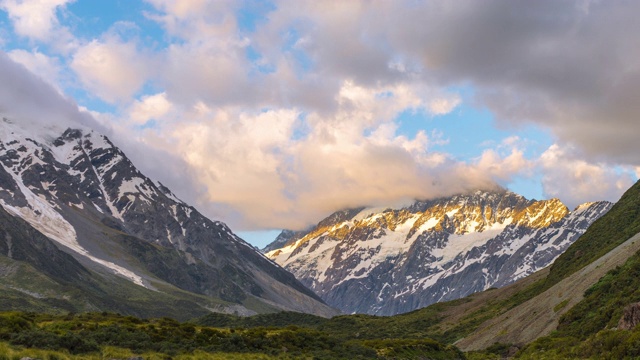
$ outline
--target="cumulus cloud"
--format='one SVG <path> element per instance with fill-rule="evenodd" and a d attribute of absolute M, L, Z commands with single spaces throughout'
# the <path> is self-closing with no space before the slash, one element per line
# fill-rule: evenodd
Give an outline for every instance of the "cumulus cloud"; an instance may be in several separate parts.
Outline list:
<path fill-rule="evenodd" d="M 506 186 L 516 176 L 522 176 L 528 173 L 530 174 L 534 165 L 532 161 L 525 158 L 523 151 L 514 147 L 509 154 L 505 156 L 501 156 L 496 150 L 492 149 L 485 150 L 477 162 L 477 170 L 491 175 L 495 179 Z"/>
<path fill-rule="evenodd" d="M 0 8 L 8 13 L 10 20 L 12 21 L 15 33 L 21 36 L 34 40 L 42 42 L 49 41 L 58 51 L 67 52 L 75 46 L 75 40 L 66 28 L 60 25 L 56 13 L 60 9 L 74 0 L 34 0 L 30 1 L 18 0 L 0 0 Z"/>
<path fill-rule="evenodd" d="M 129 117 L 135 124 L 144 124 L 151 120 L 156 120 L 161 119 L 167 115 L 171 111 L 173 107 L 172 103 L 167 100 L 166 94 L 165 92 L 152 95 L 144 96 L 139 100 L 135 100 L 129 110 Z"/>
<path fill-rule="evenodd" d="M 547 1 L 525 2 L 498 1 L 480 2 L 468 1 L 445 3 L 435 1 L 412 7 L 401 4 L 388 17 L 384 27 L 390 29 L 391 43 L 408 56 L 421 62 L 423 73 L 445 85 L 465 82 L 473 84 L 478 101 L 489 108 L 503 125 L 510 126 L 526 123 L 535 123 L 548 127 L 561 142 L 574 144 L 593 160 L 603 159 L 621 163 L 640 163 L 634 134 L 640 132 L 640 108 L 634 96 L 640 89 L 640 49 L 634 36 L 640 29 L 634 15 L 640 10 L 640 4 L 633 2 L 589 2 L 586 8 L 583 1 Z"/>
<path fill-rule="evenodd" d="M 586 201 L 584 199 L 617 201 L 623 193 L 633 184 L 634 180 L 630 172 L 623 169 L 616 169 L 601 163 L 590 163 L 582 159 L 577 150 L 571 147 L 563 147 L 557 144 L 553 144 L 540 156 L 539 163 L 543 176 L 542 182 L 544 191 L 546 196 L 559 198 L 570 207 L 574 207 Z"/>
<path fill-rule="evenodd" d="M 138 39 L 124 39 L 112 31 L 76 46 L 69 57 L 59 55 L 63 64 L 68 62 L 83 87 L 118 108 L 118 114 L 95 114 L 121 136 L 153 177 L 162 179 L 179 192 L 186 187 L 173 174 L 162 174 L 163 168 L 149 165 L 167 148 L 181 157 L 169 166 L 195 178 L 199 185 L 184 193 L 188 202 L 200 199 L 199 207 L 243 227 L 302 227 L 341 207 L 388 203 L 414 198 L 428 198 L 473 189 L 507 185 L 516 177 L 542 174 L 545 193 L 574 205 L 587 200 L 612 199 L 632 180 L 626 167 L 640 167 L 640 156 L 634 147 L 640 129 L 640 106 L 635 95 L 640 93 L 640 48 L 634 36 L 640 29 L 634 15 L 640 7 L 635 2 L 535 1 L 372 1 L 322 2 L 314 1 L 276 2 L 255 25 L 254 31 L 243 28 L 236 17 L 241 6 L 258 6 L 251 2 L 146 0 L 154 9 L 144 14 L 164 28 L 166 47 L 149 52 Z M 470 100 L 496 117 L 498 126 L 508 129 L 530 124 L 547 128 L 557 142 L 538 159 L 533 159 L 521 139 L 509 138 L 472 159 L 460 160 L 434 149 L 443 138 L 428 120 L 453 112 L 462 102 Z M 19 34 L 41 42 L 64 29 L 55 15 L 67 2 L 51 0 L 27 3 L 14 0 L 0 0 Z M 12 52 L 11 56 L 47 80 L 56 81 L 56 61 L 35 50 Z M 426 113 L 424 130 L 407 136 L 399 128 L 398 115 L 411 110 Z M 31 19 L 45 19 L 30 25 L 26 9 L 32 4 L 41 4 Z M 145 159 L 135 144 L 156 149 Z M 152 93 L 140 93 L 145 84 L 153 84 Z"/>
<path fill-rule="evenodd" d="M 294 5 L 283 2 L 269 16 L 269 21 L 251 41 L 274 64 L 280 56 L 295 64 L 307 63 L 312 73 L 324 78 L 349 78 L 359 85 L 419 81 L 446 87 L 465 85 L 472 86 L 479 105 L 488 107 L 505 127 L 534 123 L 549 128 L 559 140 L 580 147 L 592 160 L 639 164 L 640 157 L 635 150 L 635 134 L 640 131 L 640 108 L 634 96 L 640 91 L 640 49 L 634 36 L 640 29 L 635 17 L 640 9 L 640 4 L 633 2 L 537 1 L 432 1 L 426 2 L 404 1 L 385 2 L 351 1 L 338 4 L 302 0 Z M 272 49 L 286 49 L 292 35 L 296 47 L 289 52 L 281 53 Z M 434 108 L 446 106 L 446 102 L 434 102 Z"/>
<path fill-rule="evenodd" d="M 71 1 L 69 0 L 40 0 L 32 1 L 10 0 L 3 0 L 0 4 L 1 8 L 9 13 L 9 15 L 14 24 L 16 33 L 20 35 L 40 40 L 47 40 L 51 35 L 52 29 L 59 25 L 56 15 L 56 9 Z"/>
<path fill-rule="evenodd" d="M 482 188 L 495 188 L 494 174 L 486 171 L 470 171 L 470 167 L 455 160 L 446 154 L 430 151 L 431 142 L 441 142 L 436 133 L 434 139 L 423 130 L 412 137 L 397 134 L 396 116 L 407 108 L 429 112 L 432 98 L 447 98 L 442 94 L 428 89 L 400 86 L 365 88 L 346 80 L 336 96 L 338 110 L 330 115 L 293 108 L 250 111 L 238 107 L 212 108 L 201 102 L 190 108 L 176 108 L 182 121 L 174 122 L 166 118 L 159 121 L 163 131 L 149 131 L 156 139 L 150 142 L 161 147 L 172 146 L 189 165 L 194 175 L 208 191 L 208 202 L 198 204 L 212 213 L 221 214 L 237 228 L 246 229 L 281 227 L 302 229 L 339 208 L 367 205 L 393 204 L 417 198 L 429 198 Z"/>
<path fill-rule="evenodd" d="M 127 42 L 113 36 L 108 36 L 103 40 L 94 40 L 78 48 L 74 55 L 70 65 L 84 86 L 99 97 L 110 103 L 127 100 L 133 96 L 144 84 L 150 75 L 153 68 L 152 60 L 139 51 L 135 42 Z"/>
<path fill-rule="evenodd" d="M 450 90 L 460 86 L 472 87 L 478 105 L 490 108 L 504 128 L 534 123 L 546 126 L 559 141 L 581 148 L 585 164 L 600 164 L 608 169 L 624 161 L 633 162 L 629 132 L 622 130 L 628 121 L 617 116 L 620 126 L 607 127 L 601 119 L 616 115 L 606 109 L 625 97 L 601 94 L 602 87 L 624 88 L 632 95 L 634 82 L 623 78 L 618 68 L 633 73 L 635 57 L 616 58 L 617 44 L 605 41 L 611 37 L 624 38 L 624 25 L 634 21 L 617 8 L 594 4 L 586 9 L 577 2 L 471 2 L 355 1 L 328 4 L 314 1 L 279 4 L 253 34 L 241 33 L 232 15 L 237 5 L 229 2 L 182 4 L 153 0 L 158 13 L 148 15 L 184 41 L 169 46 L 163 55 L 161 83 L 165 86 L 166 98 L 188 123 L 166 123 L 171 135 L 155 134 L 176 145 L 210 191 L 210 200 L 246 215 L 245 224 L 264 226 L 298 226 L 336 208 L 388 202 L 395 199 L 439 196 L 466 189 L 509 184 L 514 178 L 544 171 L 547 193 L 552 196 L 552 163 L 525 157 L 525 149 L 512 138 L 465 164 L 430 149 L 433 138 L 425 131 L 410 138 L 399 134 L 394 119 L 400 112 L 416 108 L 435 116 L 451 113 L 463 100 Z M 610 197 L 614 190 L 589 193 L 577 192 L 567 198 L 568 203 Z M 626 150 L 617 152 L 610 146 L 614 138 L 622 139 Z M 274 137 L 267 145 L 252 129 Z M 264 122 L 279 130 L 279 137 L 265 130 Z M 247 58 L 248 48 L 258 53 L 259 61 Z M 575 181 L 586 181 L 584 177 L 574 177 Z"/>

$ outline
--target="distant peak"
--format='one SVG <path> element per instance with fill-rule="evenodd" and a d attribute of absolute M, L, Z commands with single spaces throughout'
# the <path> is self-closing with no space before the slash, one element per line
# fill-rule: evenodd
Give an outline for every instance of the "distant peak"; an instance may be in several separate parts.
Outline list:
<path fill-rule="evenodd" d="M 612 205 L 612 203 L 608 201 L 595 201 L 591 202 L 586 202 L 577 206 L 573 211 L 573 212 L 577 212 L 586 210 L 595 206 L 603 205 L 604 206 L 608 205 Z"/>

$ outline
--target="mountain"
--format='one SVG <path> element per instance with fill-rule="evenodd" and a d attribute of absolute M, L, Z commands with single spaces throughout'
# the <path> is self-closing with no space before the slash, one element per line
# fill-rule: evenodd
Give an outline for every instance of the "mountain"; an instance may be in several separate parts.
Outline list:
<path fill-rule="evenodd" d="M 605 202 L 583 204 L 571 212 L 557 199 L 541 201 L 530 200 L 509 191 L 478 191 L 474 193 L 426 201 L 418 201 L 409 206 L 398 209 L 384 208 L 361 208 L 336 212 L 307 232 L 283 232 L 276 242 L 279 248 L 271 244 L 266 255 L 290 271 L 303 283 L 320 295 L 328 304 L 348 313 L 365 313 L 379 315 L 391 315 L 410 311 L 443 301 L 456 299 L 494 287 L 502 287 L 531 274 L 549 265 L 561 254 L 588 228 L 591 223 L 609 210 L 613 204 Z"/>
<path fill-rule="evenodd" d="M 527 344 L 520 354 L 525 358 L 637 358 L 640 354 L 637 344 L 640 333 L 637 323 L 626 322 L 640 300 L 640 217 L 640 182 L 636 182 L 620 199 L 607 214 L 592 224 L 588 230 L 553 263 L 548 272 L 511 297 L 509 306 L 491 310 L 492 315 L 482 322 L 478 323 L 473 331 L 458 342 L 463 349 L 481 349 L 495 343 Z"/>
<path fill-rule="evenodd" d="M 0 199 L 2 224 L 6 235 L 0 244 L 1 286 L 29 296 L 30 306 L 60 308 L 75 310 L 112 310 L 144 316 L 172 316 L 180 318 L 185 314 L 200 315 L 213 311 L 247 314 L 285 310 L 301 311 L 329 316 L 336 313 L 291 275 L 234 234 L 223 222 L 210 220 L 179 199 L 165 186 L 144 176 L 107 137 L 83 126 L 38 125 L 32 121 L 5 117 L 0 122 Z M 19 282 L 11 269 L 18 269 L 42 280 L 37 285 Z"/>
<path fill-rule="evenodd" d="M 181 324 L 163 319 L 145 320 L 100 313 L 53 317 L 49 315 L 10 313 L 0 314 L 0 331 L 12 346 L 59 348 L 78 351 L 78 341 L 69 341 L 69 334 L 60 335 L 59 328 L 65 328 L 87 340 L 85 344 L 106 345 L 141 351 L 141 347 L 159 352 L 180 349 L 221 352 L 250 348 L 252 352 L 268 353 L 273 356 L 338 358 L 477 359 L 631 359 L 640 357 L 638 316 L 640 289 L 640 184 L 639 181 L 604 215 L 593 223 L 552 265 L 502 288 L 492 288 L 461 299 L 439 303 L 414 311 L 393 316 L 376 316 L 361 314 L 335 316 L 328 319 L 301 313 L 285 312 L 245 317 L 221 314 L 209 314 L 195 321 L 200 331 L 193 332 L 193 323 Z M 216 334 L 215 341 L 200 335 L 205 333 Z M 226 329 L 206 329 L 207 326 Z"/>

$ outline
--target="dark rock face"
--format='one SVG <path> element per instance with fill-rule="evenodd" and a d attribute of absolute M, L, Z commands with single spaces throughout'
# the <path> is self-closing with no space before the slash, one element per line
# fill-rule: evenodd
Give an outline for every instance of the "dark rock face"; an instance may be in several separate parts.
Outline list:
<path fill-rule="evenodd" d="M 493 287 L 502 287 L 549 265 L 599 217 L 608 211 L 612 204 L 605 202 L 586 204 L 571 212 L 557 200 L 533 201 L 509 192 L 477 192 L 473 194 L 416 203 L 403 209 L 365 210 L 359 209 L 346 216 L 342 212 L 323 221 L 317 227 L 283 247 L 271 251 L 266 254 L 296 275 L 298 279 L 315 291 L 329 304 L 347 313 L 365 313 L 377 315 L 390 315 L 411 311 L 438 302 L 456 299 Z"/>
<path fill-rule="evenodd" d="M 640 322 L 640 303 L 636 303 L 627 306 L 624 310 L 622 317 L 619 321 L 617 326 L 619 330 L 631 330 L 635 328 Z"/>
<path fill-rule="evenodd" d="M 90 277 L 90 272 L 70 255 L 58 249 L 52 241 L 29 225 L 26 221 L 11 215 L 0 207 L 0 255 L 3 255 L 10 259 L 28 263 L 45 274 L 60 281 L 68 283 L 80 282 Z"/>
<path fill-rule="evenodd" d="M 3 136 L 0 140 L 0 204 L 12 215 L 24 218 L 30 225 L 58 243 L 67 252 L 93 266 L 126 278 L 149 289 L 155 289 L 154 282 L 159 280 L 184 290 L 241 305 L 251 297 L 266 301 L 271 307 L 330 315 L 334 312 L 323 304 L 319 297 L 296 280 L 294 276 L 278 266 L 237 236 L 222 222 L 210 220 L 177 198 L 168 188 L 145 177 L 109 139 L 88 129 L 68 129 L 54 137 L 48 134 L 28 138 L 19 125 L 4 121 L 0 126 Z"/>

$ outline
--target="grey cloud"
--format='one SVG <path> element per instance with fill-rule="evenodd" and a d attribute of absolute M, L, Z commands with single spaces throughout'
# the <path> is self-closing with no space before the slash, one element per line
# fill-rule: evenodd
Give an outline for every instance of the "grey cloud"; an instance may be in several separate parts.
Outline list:
<path fill-rule="evenodd" d="M 470 85 L 474 90 L 478 104 L 492 110 L 501 126 L 516 126 L 531 122 L 548 127 L 561 141 L 577 144 L 591 159 L 626 164 L 640 165 L 634 134 L 640 133 L 640 106 L 637 96 L 640 92 L 640 24 L 637 20 L 640 3 L 631 1 L 525 1 L 498 0 L 488 1 L 447 1 L 346 2 L 335 6 L 325 6 L 319 2 L 291 3 L 282 2 L 279 9 L 270 15 L 270 22 L 259 30 L 272 35 L 258 37 L 264 48 L 275 44 L 273 38 L 292 25 L 305 40 L 301 47 L 313 61 L 312 73 L 325 79 L 353 79 L 358 85 L 385 84 L 417 81 L 445 87 Z M 407 70 L 401 73 L 388 65 L 398 61 Z"/>
<path fill-rule="evenodd" d="M 220 215 L 213 206 L 210 210 L 209 205 L 203 202 L 198 202 L 206 191 L 202 186 L 195 183 L 195 179 L 189 167 L 175 154 L 169 153 L 168 149 L 158 149 L 139 142 L 115 130 L 96 121 L 90 113 L 79 110 L 77 105 L 70 99 L 64 97 L 45 81 L 28 70 L 23 65 L 13 62 L 5 52 L 0 52 L 0 114 L 14 117 L 19 120 L 34 122 L 43 126 L 56 124 L 65 127 L 72 127 L 79 124 L 96 130 L 108 136 L 117 146 L 121 147 L 142 172 L 153 179 L 161 181 L 189 203 L 197 205 L 208 210 L 214 215 Z"/>
<path fill-rule="evenodd" d="M 0 52 L 0 101 L 0 111 L 6 114 L 16 116 L 45 124 L 59 124 L 63 125 L 77 123 L 106 132 L 104 127 L 97 123 L 89 113 L 79 111 L 77 105 L 71 100 L 62 96 L 49 84 L 39 77 L 33 74 L 22 65 L 15 62 L 4 52 Z"/>
<path fill-rule="evenodd" d="M 492 110 L 503 124 L 517 124 L 532 122 L 548 126 L 561 141 L 575 143 L 594 159 L 604 159 L 614 162 L 638 165 L 640 160 L 634 135 L 640 132 L 640 106 L 636 98 L 640 91 L 640 44 L 637 34 L 640 34 L 640 24 L 637 20 L 640 3 L 619 1 L 588 2 L 578 1 L 471 1 L 432 5 L 405 14 L 408 18 L 388 28 L 397 30 L 392 34 L 402 50 L 424 60 L 425 76 L 445 85 L 471 83 L 477 92 L 477 99 Z"/>

